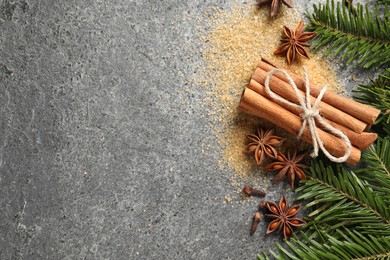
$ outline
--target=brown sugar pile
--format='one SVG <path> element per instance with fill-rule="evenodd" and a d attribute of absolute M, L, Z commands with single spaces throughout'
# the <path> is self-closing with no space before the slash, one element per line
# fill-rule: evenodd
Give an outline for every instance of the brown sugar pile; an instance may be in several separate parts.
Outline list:
<path fill-rule="evenodd" d="M 278 47 L 284 24 L 292 29 L 302 18 L 299 10 L 282 7 L 279 15 L 273 20 L 268 19 L 269 8 L 258 10 L 256 4 L 239 4 L 232 6 L 230 10 L 214 10 L 209 14 L 207 28 L 200 32 L 204 47 L 202 51 L 205 66 L 200 69 L 200 82 L 207 90 L 207 104 L 209 108 L 209 114 L 212 119 L 212 127 L 215 131 L 219 144 L 223 150 L 223 158 L 220 162 L 222 167 L 230 166 L 234 171 L 237 178 L 246 180 L 254 177 L 262 180 L 261 169 L 255 165 L 254 159 L 242 153 L 246 143 L 245 135 L 253 133 L 261 121 L 261 119 L 249 116 L 237 110 L 237 106 L 243 89 L 249 83 L 251 76 L 258 64 L 261 56 L 301 75 L 303 74 L 303 65 L 307 68 L 311 81 L 321 85 L 325 85 L 334 90 L 340 89 L 335 72 L 322 56 L 310 53 L 311 60 L 305 59 L 288 67 L 284 57 L 273 56 L 273 51 Z"/>

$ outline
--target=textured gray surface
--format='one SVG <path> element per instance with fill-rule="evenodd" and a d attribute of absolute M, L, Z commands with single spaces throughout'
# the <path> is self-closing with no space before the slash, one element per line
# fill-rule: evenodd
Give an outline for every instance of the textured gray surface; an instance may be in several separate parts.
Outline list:
<path fill-rule="evenodd" d="M 0 259 L 254 259 L 256 253 L 269 246 L 275 238 L 263 239 L 264 228 L 253 237 L 248 236 L 249 223 L 258 201 L 243 205 L 226 203 L 223 198 L 229 191 L 229 173 L 221 173 L 214 158 L 201 152 L 202 141 L 214 135 L 209 128 L 205 109 L 199 105 L 205 94 L 201 87 L 187 83 L 201 58 L 196 37 L 196 18 L 209 7 L 211 1 L 137 0 L 106 1 L 20 0 L 0 0 L 0 107 L 1 111 L 0 162 Z M 228 6 L 229 1 L 219 1 L 221 5 Z"/>
<path fill-rule="evenodd" d="M 228 180 L 223 174 L 218 174 L 216 162 L 200 152 L 201 141 L 211 134 L 198 102 L 204 95 L 197 86 L 188 86 L 187 82 L 200 59 L 199 54 L 192 56 L 198 46 L 191 43 L 195 36 L 196 23 L 191 18 L 199 15 L 208 5 L 207 1 L 43 1 L 14 1 L 2 0 L 0 4 L 0 26 L 1 38 L 0 61 L 3 65 L 0 94 L 1 119 L 0 214 L 0 259 L 160 259 L 253 258 L 260 248 L 258 243 L 242 243 L 241 239 L 248 238 L 245 222 L 251 216 L 247 212 L 223 203 Z"/>

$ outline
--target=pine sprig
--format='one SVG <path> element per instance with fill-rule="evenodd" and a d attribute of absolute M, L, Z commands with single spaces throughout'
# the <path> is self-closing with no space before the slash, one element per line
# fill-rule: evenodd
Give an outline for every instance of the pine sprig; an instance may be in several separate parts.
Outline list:
<path fill-rule="evenodd" d="M 315 160 L 307 173 L 308 178 L 296 191 L 302 194 L 297 198 L 308 201 L 306 207 L 310 211 L 304 231 L 300 233 L 289 241 L 285 241 L 287 248 L 276 243 L 277 253 L 270 251 L 271 255 L 277 259 L 390 259 L 390 188 L 390 177 L 389 173 L 390 167 L 390 137 L 376 141 L 376 145 L 363 152 L 363 159 L 365 166 L 355 172 L 348 169 L 343 166 L 329 163 L 325 166 L 322 160 Z M 258 259 L 268 259 L 267 255 L 263 253 Z"/>
<path fill-rule="evenodd" d="M 382 139 L 378 139 L 375 146 L 372 146 L 368 149 L 362 154 L 362 160 L 365 164 L 360 168 L 355 170 L 361 179 L 366 181 L 370 186 L 371 189 L 382 198 L 382 199 L 390 208 L 390 141 L 390 137 Z"/>
<path fill-rule="evenodd" d="M 382 111 L 378 118 L 376 122 L 376 129 L 380 134 L 385 133 L 382 136 L 390 135 L 390 68 L 388 68 L 374 80 L 370 79 L 371 83 L 366 85 L 359 85 L 354 91 L 354 98 L 359 101 L 366 104 L 373 106 Z"/>
<path fill-rule="evenodd" d="M 358 169 L 358 172 L 369 172 L 370 175 L 378 175 L 383 178 L 386 178 L 386 180 L 383 184 L 390 185 L 390 137 L 387 137 L 383 139 L 378 139 L 375 146 L 371 146 L 365 153 L 364 151 L 362 158 L 368 165 L 365 167 Z M 372 178 L 368 179 L 372 181 Z"/>
<path fill-rule="evenodd" d="M 348 65 L 354 62 L 358 65 L 368 68 L 372 66 L 390 65 L 390 21 L 379 14 L 378 6 L 375 7 L 373 12 L 369 10 L 368 5 L 363 6 L 358 4 L 354 12 L 351 7 L 347 7 L 344 2 L 336 2 L 327 0 L 326 5 L 314 5 L 314 13 L 309 15 L 311 26 L 307 29 L 317 32 L 317 41 L 313 44 L 312 49 L 317 50 L 326 45 L 328 48 L 324 55 L 330 55 L 334 57 L 342 54 L 342 58 Z M 389 12 L 385 6 L 384 8 L 385 15 Z"/>
<path fill-rule="evenodd" d="M 278 250 L 279 254 L 272 251 L 269 253 L 276 259 L 294 259 L 298 260 L 303 259 L 310 259 L 314 260 L 327 259 L 341 260 L 344 259 L 348 260 L 353 259 L 390 259 L 390 237 L 377 237 L 370 235 L 365 235 L 356 231 L 350 231 L 346 229 L 339 229 L 337 232 L 338 236 L 336 237 L 329 234 L 324 230 L 319 231 L 327 243 L 319 243 L 304 233 L 302 235 L 303 239 L 294 238 L 289 241 L 286 241 L 287 249 L 278 244 L 276 246 Z M 258 260 L 262 260 L 269 259 L 268 255 L 264 254 L 256 256 Z"/>
<path fill-rule="evenodd" d="M 311 219 L 308 222 L 327 226 L 328 231 L 331 232 L 342 226 L 349 227 L 364 233 L 374 233 L 390 236 L 390 210 L 379 194 L 374 194 L 369 184 L 352 171 L 348 171 L 340 165 L 336 165 L 334 170 L 331 166 L 325 167 L 322 161 L 318 162 L 314 162 L 307 179 L 302 187 L 298 188 L 296 191 L 302 194 L 296 199 L 302 199 L 311 201 L 305 206 L 313 211 L 307 216 Z"/>
<path fill-rule="evenodd" d="M 390 5 L 390 0 L 378 0 L 378 3 L 384 5 Z"/>

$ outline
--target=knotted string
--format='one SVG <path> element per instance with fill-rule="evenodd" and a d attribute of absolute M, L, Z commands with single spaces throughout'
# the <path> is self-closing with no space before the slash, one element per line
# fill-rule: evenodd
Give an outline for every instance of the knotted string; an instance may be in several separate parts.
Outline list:
<path fill-rule="evenodd" d="M 323 152 L 331 161 L 339 163 L 344 162 L 350 157 L 351 149 L 351 143 L 347 136 L 341 131 L 325 122 L 321 115 L 318 107 L 321 100 L 327 89 L 327 87 L 322 88 L 312 107 L 310 99 L 310 89 L 308 75 L 304 67 L 305 86 L 306 88 L 305 94 L 305 98 L 303 97 L 290 75 L 285 70 L 279 69 L 275 69 L 267 73 L 265 84 L 266 92 L 274 99 L 278 101 L 289 105 L 292 107 L 302 110 L 304 112 L 300 115 L 303 121 L 297 137 L 299 139 L 302 135 L 306 126 L 307 126 L 311 136 L 313 145 L 313 151 L 310 156 L 317 158 L 319 147 Z M 319 136 L 315 120 L 316 120 L 327 130 L 334 135 L 340 137 L 342 141 L 346 144 L 347 150 L 342 157 L 335 157 L 328 152 L 324 146 L 322 141 Z M 295 93 L 300 104 L 300 106 L 287 100 L 274 93 L 270 88 L 269 84 L 271 76 L 277 72 L 284 74 Z"/>

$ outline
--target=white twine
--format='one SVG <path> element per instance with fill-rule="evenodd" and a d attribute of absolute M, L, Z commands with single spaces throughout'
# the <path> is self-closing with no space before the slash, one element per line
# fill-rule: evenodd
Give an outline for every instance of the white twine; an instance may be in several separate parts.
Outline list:
<path fill-rule="evenodd" d="M 310 100 L 310 89 L 308 75 L 304 67 L 305 84 L 306 88 L 305 99 L 301 94 L 290 75 L 285 70 L 279 69 L 275 69 L 267 73 L 265 84 L 266 91 L 273 99 L 304 111 L 301 115 L 303 122 L 297 137 L 299 140 L 306 126 L 308 127 L 312 140 L 314 150 L 311 155 L 313 158 L 318 156 L 319 147 L 331 161 L 339 163 L 344 162 L 350 157 L 351 149 L 351 143 L 347 136 L 343 132 L 338 129 L 333 127 L 324 121 L 320 114 L 320 111 L 318 107 L 321 100 L 327 89 L 327 87 L 322 88 L 315 102 L 312 107 Z M 327 130 L 334 135 L 340 137 L 342 141 L 346 144 L 347 150 L 342 157 L 335 157 L 328 152 L 324 146 L 322 141 L 319 136 L 315 120 L 316 120 Z M 296 94 L 300 105 L 291 102 L 272 92 L 269 85 L 270 79 L 272 75 L 279 72 L 285 75 Z"/>

